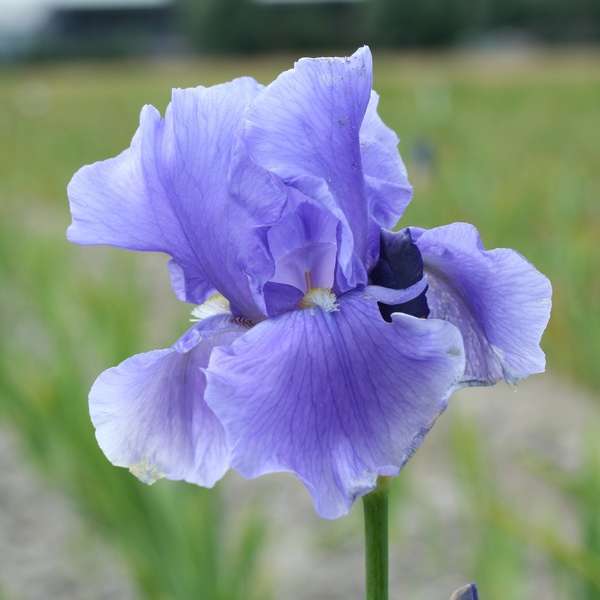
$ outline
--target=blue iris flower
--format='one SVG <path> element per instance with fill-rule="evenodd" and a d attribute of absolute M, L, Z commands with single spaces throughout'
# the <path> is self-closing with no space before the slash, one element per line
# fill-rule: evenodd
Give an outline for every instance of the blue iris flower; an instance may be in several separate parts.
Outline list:
<path fill-rule="evenodd" d="M 450 394 L 460 386 L 518 380 L 544 370 L 545 360 L 539 342 L 550 315 L 550 282 L 514 250 L 485 250 L 473 225 L 457 223 L 428 230 L 412 228 L 391 232 L 413 194 L 397 148 L 398 138 L 377 115 L 378 96 L 372 89 L 372 58 L 366 46 L 347 58 L 303 59 L 266 87 L 247 77 L 216 86 L 174 90 L 164 117 L 152 106 L 144 106 L 131 146 L 116 157 L 81 168 L 68 186 L 72 219 L 67 238 L 79 244 L 102 244 L 167 254 L 173 290 L 180 300 L 198 305 L 191 328 L 171 347 L 134 356 L 99 375 L 89 394 L 90 410 L 99 444 L 111 463 L 128 468 L 146 483 L 164 477 L 211 487 L 230 467 L 249 478 L 272 472 L 293 472 L 307 488 L 321 517 L 335 518 L 346 513 L 356 498 L 373 490 L 378 476 L 396 476 L 446 406 Z"/>

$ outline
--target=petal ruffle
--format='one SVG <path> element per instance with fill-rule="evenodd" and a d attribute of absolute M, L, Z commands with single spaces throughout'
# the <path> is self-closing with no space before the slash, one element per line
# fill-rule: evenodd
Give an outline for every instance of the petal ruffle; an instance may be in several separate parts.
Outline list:
<path fill-rule="evenodd" d="M 464 382 L 470 385 L 489 385 L 501 380 L 515 382 L 532 374 L 543 372 L 545 368 L 545 357 L 539 342 L 549 320 L 551 305 L 551 286 L 549 280 L 518 253 L 509 249 L 485 250 L 476 228 L 466 223 L 455 223 L 429 230 L 410 228 L 411 234 L 422 254 L 429 283 L 427 298 L 432 317 L 445 319 L 455 324 L 463 334 L 467 361 Z"/>
<path fill-rule="evenodd" d="M 284 181 L 312 197 L 323 181 L 326 185 L 333 201 L 344 217 L 345 234 L 352 242 L 353 250 L 364 265 L 366 261 L 369 227 L 368 208 L 361 165 L 359 133 L 370 98 L 372 79 L 372 61 L 369 49 L 364 47 L 348 58 L 300 59 L 292 70 L 283 73 L 260 94 L 247 114 L 245 137 L 246 146 L 251 156 L 259 165 L 281 177 Z M 320 201 L 328 202 L 327 196 L 322 189 Z M 360 283 L 358 273 L 353 285 Z M 362 273 L 363 284 L 366 276 Z"/>
<path fill-rule="evenodd" d="M 205 384 L 202 368 L 207 366 L 211 352 L 216 345 L 229 344 L 247 330 L 233 322 L 229 314 L 209 318 L 192 327 L 171 348 L 152 351 L 134 356 L 101 374 L 92 387 L 89 398 L 90 412 L 99 445 L 109 460 L 117 466 L 126 467 L 146 484 L 162 477 L 175 480 L 183 480 L 210 488 L 229 468 L 229 449 L 222 426 L 203 399 Z"/>
<path fill-rule="evenodd" d="M 250 318 L 257 317 L 264 312 L 260 296 L 261 287 L 274 268 L 263 243 L 256 234 L 256 227 L 271 224 L 263 219 L 276 219 L 284 204 L 287 193 L 285 187 L 278 179 L 244 159 L 239 146 L 239 134 L 246 109 L 262 88 L 253 79 L 244 78 L 212 87 L 175 90 L 164 118 L 152 107 L 142 109 L 139 128 L 129 149 L 115 158 L 84 167 L 73 177 L 68 189 L 73 221 L 68 230 L 69 240 L 83 244 L 107 244 L 137 250 L 166 252 L 174 259 L 176 291 L 190 301 L 198 303 L 214 289 L 228 297 L 236 311 Z M 242 184 L 249 196 L 239 195 Z"/>
<path fill-rule="evenodd" d="M 360 131 L 360 139 L 361 155 L 371 216 L 381 227 L 388 228 L 394 227 L 410 202 L 412 195 L 412 188 L 408 180 L 407 172 L 398 150 L 399 138 L 393 130 L 386 126 L 377 113 L 379 98 L 378 94 L 373 91 Z"/>
<path fill-rule="evenodd" d="M 395 314 L 391 325 L 382 320 L 375 300 L 360 291 L 340 297 L 338 310 L 327 312 L 319 308 L 294 311 L 260 323 L 229 346 L 215 349 L 206 372 L 207 379 L 206 400 L 224 425 L 232 448 L 232 465 L 245 477 L 255 477 L 269 472 L 286 471 L 295 473 L 311 493 L 318 513 L 329 519 L 346 514 L 355 498 L 374 488 L 378 475 L 395 475 L 409 458 L 444 407 L 464 369 L 464 357 L 460 332 L 447 321 L 418 319 L 407 315 Z"/>

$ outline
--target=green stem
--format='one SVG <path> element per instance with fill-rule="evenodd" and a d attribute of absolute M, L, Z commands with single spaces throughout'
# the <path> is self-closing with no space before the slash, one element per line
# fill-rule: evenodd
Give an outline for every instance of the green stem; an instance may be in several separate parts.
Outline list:
<path fill-rule="evenodd" d="M 366 576 L 366 600 L 388 600 L 388 496 L 389 478 L 381 477 L 375 490 L 363 497 L 366 552 L 365 556 Z"/>

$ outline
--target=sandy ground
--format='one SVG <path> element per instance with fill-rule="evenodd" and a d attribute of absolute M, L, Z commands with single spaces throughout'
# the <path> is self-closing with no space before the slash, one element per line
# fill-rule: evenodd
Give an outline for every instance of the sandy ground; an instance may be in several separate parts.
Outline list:
<path fill-rule="evenodd" d="M 562 499 L 525 469 L 518 457 L 530 451 L 568 469 L 580 463 L 583 434 L 600 421 L 600 405 L 586 393 L 574 389 L 561 380 L 549 375 L 532 379 L 516 388 L 468 389 L 457 395 L 405 472 L 410 479 L 412 496 L 424 499 L 403 510 L 392 531 L 391 558 L 392 598 L 418 600 L 447 599 L 453 589 L 470 580 L 469 573 L 464 571 L 465 551 L 460 542 L 470 537 L 448 451 L 449 423 L 455 415 L 466 415 L 474 419 L 489 448 L 489 468 L 503 493 L 514 499 L 517 507 L 534 518 L 543 512 L 561 511 L 561 534 L 568 539 L 574 526 Z M 0 597 L 10 600 L 65 599 L 136 599 L 133 585 L 112 550 L 99 543 L 90 545 L 83 521 L 68 499 L 51 490 L 20 453 L 15 433 L 0 427 Z M 361 514 L 358 503 L 349 517 L 332 523 L 316 519 L 305 491 L 289 476 L 272 476 L 248 483 L 232 475 L 225 482 L 225 493 L 234 519 L 250 501 L 268 504 L 271 535 L 265 555 L 269 563 L 270 583 L 278 600 L 329 600 L 361 598 L 362 590 Z M 533 554 L 530 558 L 531 586 L 524 597 L 560 600 L 551 588 L 548 567 Z M 445 570 L 438 573 L 438 557 L 429 555 L 433 546 L 444 553 Z"/>
<path fill-rule="evenodd" d="M 110 549 L 99 543 L 91 543 L 92 537 L 85 534 L 85 527 L 80 516 L 67 498 L 54 491 L 49 490 L 47 484 L 27 461 L 21 452 L 14 432 L 2 426 L 0 432 L 0 597 L 4 600 L 100 600 L 111 599 L 128 600 L 136 597 L 134 587 Z"/>

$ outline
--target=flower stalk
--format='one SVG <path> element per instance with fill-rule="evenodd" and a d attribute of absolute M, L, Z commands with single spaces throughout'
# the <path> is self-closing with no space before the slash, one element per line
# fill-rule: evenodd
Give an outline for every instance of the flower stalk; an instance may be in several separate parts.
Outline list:
<path fill-rule="evenodd" d="M 366 596 L 366 600 L 388 600 L 388 510 L 389 478 L 379 477 L 377 486 L 374 491 L 363 497 L 365 537 Z"/>

